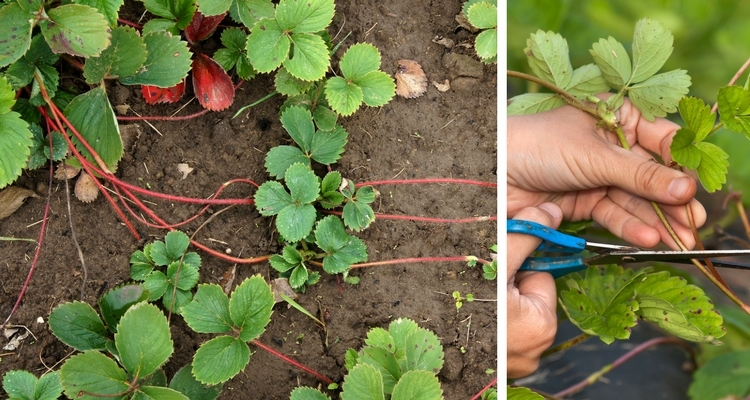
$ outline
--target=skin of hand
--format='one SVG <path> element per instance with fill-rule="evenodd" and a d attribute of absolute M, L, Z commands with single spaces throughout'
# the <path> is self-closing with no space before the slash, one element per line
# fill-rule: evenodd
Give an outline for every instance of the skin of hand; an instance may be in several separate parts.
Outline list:
<path fill-rule="evenodd" d="M 620 124 L 632 151 L 622 149 L 615 134 L 597 126 L 594 117 L 569 105 L 534 115 L 508 117 L 507 160 L 508 219 L 516 216 L 522 208 L 553 202 L 560 206 L 565 220 L 575 221 L 592 219 L 617 236 L 637 246 L 649 248 L 663 242 L 673 249 L 678 247 L 660 221 L 650 201 L 659 203 L 671 225 L 686 247 L 691 248 L 695 245 L 685 205 L 689 204 L 696 227 L 702 226 L 706 217 L 705 209 L 694 197 L 698 186 L 690 175 L 657 163 L 649 152 L 659 155 L 667 164 L 671 161 L 669 145 L 679 126 L 665 119 L 658 118 L 653 122 L 646 121 L 627 99 L 617 112 Z"/>
<path fill-rule="evenodd" d="M 541 272 L 517 272 L 523 262 L 536 248 L 540 244 L 541 240 L 533 236 L 521 234 L 508 234 L 507 242 L 509 251 L 507 269 L 507 378 L 518 378 L 529 375 L 538 368 L 541 354 L 553 343 L 557 328 L 555 281 L 550 274 Z M 536 207 L 523 208 L 516 215 L 517 219 L 530 220 L 554 228 L 558 227 L 564 217 L 561 208 L 553 203 L 544 203 Z"/>

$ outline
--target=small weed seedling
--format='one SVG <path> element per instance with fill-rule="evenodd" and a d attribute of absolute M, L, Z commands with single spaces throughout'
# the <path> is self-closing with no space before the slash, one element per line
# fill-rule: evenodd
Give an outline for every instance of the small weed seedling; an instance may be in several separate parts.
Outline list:
<path fill-rule="evenodd" d="M 461 296 L 461 295 L 460 291 L 456 291 L 452 292 L 452 298 L 454 299 L 457 312 L 459 312 L 463 305 L 464 301 L 468 302 L 472 302 L 476 299 L 472 293 L 467 293 L 465 297 Z"/>
<path fill-rule="evenodd" d="M 186 252 L 189 245 L 189 238 L 184 232 L 172 231 L 166 235 L 164 241 L 156 241 L 145 246 L 143 250 L 137 250 L 130 256 L 131 272 L 131 278 L 137 281 L 143 281 L 143 285 L 150 294 L 148 300 L 152 302 L 161 298 L 164 306 L 167 310 L 180 314 L 182 308 L 192 300 L 192 288 L 198 283 L 201 258 L 196 252 Z M 165 267 L 164 272 L 157 267 Z"/>
<path fill-rule="evenodd" d="M 270 320 L 274 303 L 271 288 L 259 274 L 247 279 L 232 292 L 229 299 L 220 286 L 215 284 L 201 284 L 192 302 L 183 308 L 183 317 L 190 328 L 199 333 L 225 333 L 202 344 L 194 356 L 192 373 L 198 381 L 208 385 L 223 383 L 238 374 L 249 363 L 251 352 L 246 342 L 254 340 L 262 334 Z"/>
<path fill-rule="evenodd" d="M 475 40 L 475 49 L 482 62 L 487 64 L 497 62 L 497 4 L 496 0 L 470 0 L 462 4 L 462 12 L 468 20 L 470 24 L 481 31 L 477 36 Z"/>
<path fill-rule="evenodd" d="M 4 375 L 2 385 L 5 392 L 10 400 L 54 400 L 59 398 L 62 394 L 63 389 L 60 382 L 59 373 L 55 372 L 46 373 L 42 377 L 38 378 L 30 372 L 22 370 L 13 370 L 8 372 Z"/>
<path fill-rule="evenodd" d="M 442 399 L 442 390 L 436 374 L 442 369 L 444 355 L 442 346 L 434 333 L 417 325 L 414 321 L 401 318 L 392 322 L 387 330 L 380 328 L 374 328 L 368 333 L 364 347 L 358 352 L 350 348 L 346 354 L 346 366 L 349 372 L 344 379 L 340 396 L 341 400 L 353 400 L 369 398 L 396 399 L 417 398 L 427 400 L 435 400 Z M 322 392 L 311 388 L 297 388 L 291 394 L 290 400 L 310 400 L 329 399 Z"/>
<path fill-rule="evenodd" d="M 60 379 L 65 395 L 71 398 L 157 398 L 186 399 L 190 398 L 215 399 L 221 391 L 221 386 L 208 387 L 197 382 L 190 373 L 190 366 L 184 367 L 175 375 L 167 387 L 166 375 L 161 368 L 173 352 L 173 344 L 166 316 L 155 306 L 146 302 L 149 293 L 140 285 L 127 285 L 109 291 L 99 301 L 103 321 L 90 305 L 80 302 L 65 303 L 54 309 L 50 315 L 49 323 L 54 335 L 64 343 L 81 352 L 67 360 L 60 369 Z"/>

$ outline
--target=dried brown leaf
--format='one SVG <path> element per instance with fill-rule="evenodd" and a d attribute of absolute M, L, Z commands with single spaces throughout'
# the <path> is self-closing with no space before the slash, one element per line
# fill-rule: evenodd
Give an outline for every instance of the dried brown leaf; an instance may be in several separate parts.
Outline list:
<path fill-rule="evenodd" d="M 81 168 L 73 166 L 66 164 L 64 165 L 59 163 L 55 171 L 54 178 L 58 180 L 72 179 L 80 172 Z"/>
<path fill-rule="evenodd" d="M 39 197 L 36 193 L 30 190 L 12 186 L 10 186 L 0 191 L 0 219 L 6 218 L 12 214 L 21 207 L 21 206 L 28 197 Z"/>
<path fill-rule="evenodd" d="M 177 164 L 177 170 L 182 174 L 182 178 L 183 180 L 187 178 L 188 174 L 194 170 L 195 169 L 191 167 L 186 163 L 181 163 Z"/>
<path fill-rule="evenodd" d="M 231 267 L 227 269 L 220 280 L 219 279 L 219 284 L 222 288 L 225 294 L 229 296 L 232 291 L 236 275 L 236 269 L 237 267 L 236 264 Z"/>
<path fill-rule="evenodd" d="M 438 91 L 443 92 L 450 90 L 451 86 L 450 87 L 450 82 L 447 78 L 443 83 L 432 81 L 433 86 L 435 86 Z"/>
<path fill-rule="evenodd" d="M 298 295 L 291 287 L 288 282 L 288 278 L 278 278 L 271 281 L 271 286 L 274 297 L 274 303 L 278 303 L 284 301 L 282 297 L 278 294 L 281 293 L 288 297 L 292 299 L 297 299 Z"/>
<path fill-rule="evenodd" d="M 85 203 L 89 203 L 94 201 L 98 196 L 99 190 L 94 180 L 86 172 L 82 172 L 78 179 L 75 186 L 75 194 L 77 198 L 81 201 Z"/>
<path fill-rule="evenodd" d="M 449 49 L 453 48 L 455 44 L 455 43 L 452 39 L 443 37 L 439 36 L 435 36 L 432 40 L 433 43 L 439 44 Z"/>
<path fill-rule="evenodd" d="M 422 96 L 426 92 L 428 84 L 428 80 L 420 64 L 412 60 L 398 60 L 397 65 L 397 71 L 395 75 L 397 84 L 396 93 L 405 98 L 414 98 Z"/>

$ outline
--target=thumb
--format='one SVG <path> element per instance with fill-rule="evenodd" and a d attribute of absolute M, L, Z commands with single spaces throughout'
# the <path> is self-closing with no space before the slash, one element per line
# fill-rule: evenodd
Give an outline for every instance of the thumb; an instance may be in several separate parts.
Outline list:
<path fill-rule="evenodd" d="M 697 189 L 696 182 L 689 175 L 660 164 L 653 160 L 647 159 L 635 153 L 613 145 L 613 151 L 609 153 L 608 159 L 601 166 L 603 175 L 602 179 L 610 186 L 616 186 L 638 196 L 661 203 L 676 205 L 685 204 L 694 197 Z"/>
<path fill-rule="evenodd" d="M 507 234 L 508 251 L 507 266 L 507 282 L 510 286 L 514 282 L 516 273 L 527 257 L 532 254 L 541 242 L 541 239 L 531 235 L 512 233 Z M 528 207 L 521 210 L 514 216 L 514 219 L 524 220 L 536 222 L 556 229 L 561 223 L 563 214 L 561 209 L 557 204 L 548 202 L 535 207 Z"/>

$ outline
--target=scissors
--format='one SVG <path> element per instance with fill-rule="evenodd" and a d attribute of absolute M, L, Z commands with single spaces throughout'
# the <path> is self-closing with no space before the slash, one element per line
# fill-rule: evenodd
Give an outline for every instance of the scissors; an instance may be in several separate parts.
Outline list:
<path fill-rule="evenodd" d="M 532 221 L 518 220 L 507 220 L 507 233 L 520 233 L 535 236 L 543 240 L 535 251 L 564 253 L 572 255 L 549 257 L 530 257 L 526 259 L 519 270 L 549 272 L 556 278 L 578 271 L 585 270 L 588 266 L 597 265 L 644 262 L 651 261 L 671 262 L 689 264 L 691 259 L 704 259 L 709 258 L 715 267 L 733 268 L 750 270 L 750 264 L 714 259 L 715 257 L 750 256 L 750 250 L 711 250 L 689 251 L 660 251 L 644 250 L 636 247 L 590 242 L 578 237 L 565 234 L 551 228 Z M 589 257 L 584 257 L 581 252 L 589 249 L 598 249 L 599 252 Z"/>

